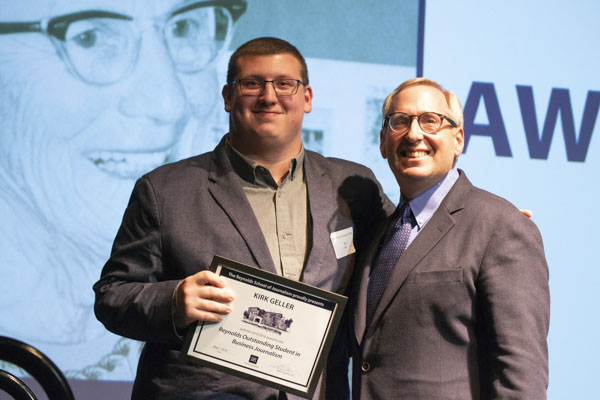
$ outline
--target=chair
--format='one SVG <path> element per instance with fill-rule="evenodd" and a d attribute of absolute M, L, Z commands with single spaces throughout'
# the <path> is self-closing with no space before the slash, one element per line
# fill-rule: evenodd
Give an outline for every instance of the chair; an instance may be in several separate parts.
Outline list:
<path fill-rule="evenodd" d="M 3 390 L 15 399 L 18 400 L 37 400 L 36 396 L 33 393 L 27 385 L 18 378 L 11 374 L 5 371 L 0 370 L 0 389 Z"/>
<path fill-rule="evenodd" d="M 0 360 L 8 362 L 17 366 L 23 369 L 33 377 L 40 385 L 50 400 L 75 400 L 68 381 L 58 367 L 45 355 L 35 348 L 18 340 L 2 336 L 0 336 Z M 23 382 L 3 370 L 3 376 L 0 380 L 0 388 L 4 390 L 16 399 L 37 399 L 28 387 L 27 389 L 32 397 L 25 397 L 24 393 L 15 387 L 19 386 L 23 386 L 27 387 Z"/>

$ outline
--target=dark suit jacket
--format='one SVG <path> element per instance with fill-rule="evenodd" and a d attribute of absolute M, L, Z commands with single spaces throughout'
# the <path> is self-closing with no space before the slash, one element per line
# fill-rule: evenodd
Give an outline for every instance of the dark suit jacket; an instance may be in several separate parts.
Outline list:
<path fill-rule="evenodd" d="M 461 170 L 460 176 L 431 219 L 399 259 L 369 326 L 365 323 L 367 281 L 380 240 L 386 228 L 386 223 L 379 227 L 370 250 L 360 257 L 352 290 L 353 306 L 353 397 L 363 399 L 545 399 L 548 380 L 548 359 L 546 338 L 549 326 L 549 300 L 548 273 L 541 237 L 534 223 L 503 199 L 472 186 Z"/>
<path fill-rule="evenodd" d="M 101 279 L 93 286 L 96 293 L 95 314 L 111 332 L 146 342 L 139 364 L 133 395 L 135 399 L 210 398 L 216 391 L 254 399 L 277 399 L 277 391 L 181 360 L 178 351 L 183 343 L 173 328 L 171 304 L 174 289 L 180 280 L 209 267 L 215 254 L 220 255 L 276 273 L 272 258 L 252 209 L 227 157 L 223 139 L 213 152 L 163 166 L 143 176 L 136 184 L 115 240 L 111 256 L 103 269 Z M 385 217 L 393 209 L 370 170 L 357 164 L 337 159 L 326 158 L 306 150 L 304 164 L 312 228 L 312 242 L 302 281 L 330 291 L 343 292 L 348 284 L 354 263 L 354 254 L 337 260 L 329 234 L 353 226 L 355 246 L 360 249 L 366 241 L 365 232 L 370 224 Z"/>

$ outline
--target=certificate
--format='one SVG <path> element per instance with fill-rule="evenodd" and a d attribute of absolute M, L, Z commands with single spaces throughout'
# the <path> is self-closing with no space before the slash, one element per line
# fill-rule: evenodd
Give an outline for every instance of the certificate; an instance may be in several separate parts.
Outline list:
<path fill-rule="evenodd" d="M 215 256 L 210 268 L 224 278 L 227 286 L 236 295 L 232 305 L 233 310 L 218 323 L 212 324 L 198 322 L 188 333 L 182 352 L 183 356 L 209 367 L 303 397 L 312 397 L 346 303 L 346 297 L 221 257 Z"/>

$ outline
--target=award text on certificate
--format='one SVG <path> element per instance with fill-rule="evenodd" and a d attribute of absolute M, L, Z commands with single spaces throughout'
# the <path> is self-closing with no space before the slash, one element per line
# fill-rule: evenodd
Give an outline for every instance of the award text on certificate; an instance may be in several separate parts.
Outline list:
<path fill-rule="evenodd" d="M 233 311 L 218 324 L 198 324 L 194 332 L 188 351 L 188 355 L 235 371 L 304 392 L 313 376 L 327 336 L 338 303 L 235 269 L 220 264 L 217 268 L 217 273 L 226 279 L 226 286 L 235 293 L 235 299 L 232 303 Z"/>

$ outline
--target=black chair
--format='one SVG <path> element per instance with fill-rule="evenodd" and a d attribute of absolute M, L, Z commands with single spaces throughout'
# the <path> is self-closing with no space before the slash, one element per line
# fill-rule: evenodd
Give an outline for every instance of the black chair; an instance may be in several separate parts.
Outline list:
<path fill-rule="evenodd" d="M 21 368 L 31 375 L 40 385 L 50 400 L 75 400 L 68 381 L 58 367 L 45 355 L 35 348 L 18 340 L 2 336 L 0 336 L 0 360 L 8 362 L 16 366 Z M 21 381 L 5 371 L 1 371 L 10 376 L 0 379 L 0 388 L 4 390 L 16 399 L 36 399 L 31 390 L 27 388 L 33 397 L 17 397 L 9 390 L 15 390 L 14 393 L 18 393 L 16 386 L 26 385 Z M 21 383 L 16 382 L 11 378 L 14 378 Z M 24 396 L 21 392 L 18 396 Z"/>
<path fill-rule="evenodd" d="M 37 400 L 37 398 L 27 385 L 18 378 L 11 374 L 3 370 L 0 370 L 0 389 L 3 390 L 10 395 L 13 399 L 20 400 Z"/>

